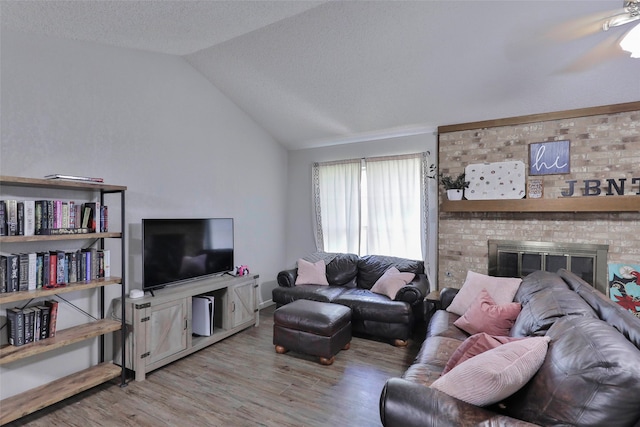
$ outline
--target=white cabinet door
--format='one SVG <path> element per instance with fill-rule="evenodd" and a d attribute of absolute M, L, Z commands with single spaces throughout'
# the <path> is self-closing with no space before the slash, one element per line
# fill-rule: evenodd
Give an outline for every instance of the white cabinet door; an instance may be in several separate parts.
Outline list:
<path fill-rule="evenodd" d="M 250 281 L 245 283 L 241 283 L 228 288 L 231 294 L 230 307 L 229 307 L 231 318 L 232 328 L 245 323 L 252 322 L 255 320 L 256 312 L 256 288 L 255 281 Z"/>
<path fill-rule="evenodd" d="M 149 353 L 146 364 L 154 363 L 160 360 L 173 355 L 187 348 L 188 310 L 187 303 L 185 298 L 181 298 L 177 300 L 168 302 L 151 308 L 147 328 L 147 350 Z"/>

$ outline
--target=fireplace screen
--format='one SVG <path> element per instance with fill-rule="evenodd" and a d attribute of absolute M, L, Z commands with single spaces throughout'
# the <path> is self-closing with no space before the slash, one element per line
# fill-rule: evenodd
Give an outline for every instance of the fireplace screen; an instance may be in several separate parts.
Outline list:
<path fill-rule="evenodd" d="M 606 295 L 608 286 L 607 267 L 608 245 L 602 245 L 546 242 L 489 240 L 489 263 L 488 270 L 490 275 L 504 277 L 523 277 L 534 271 L 539 270 L 554 272 L 561 268 L 571 271 Z"/>

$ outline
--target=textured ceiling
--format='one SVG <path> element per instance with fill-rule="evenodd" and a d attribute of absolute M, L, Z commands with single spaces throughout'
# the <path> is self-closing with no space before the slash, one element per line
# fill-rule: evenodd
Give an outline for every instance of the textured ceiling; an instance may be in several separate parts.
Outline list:
<path fill-rule="evenodd" d="M 195 1 L 187 0 L 177 1 L 155 0 L 132 1 L 128 0 L 82 0 L 62 1 L 58 0 L 34 1 L 17 0 L 9 1 L 2 0 L 2 25 L 11 29 L 85 41 L 91 41 L 113 45 L 178 55 L 186 55 L 259 29 L 319 5 L 321 1 Z"/>
<path fill-rule="evenodd" d="M 640 60 L 627 57 L 611 44 L 606 52 L 614 54 L 585 68 L 571 69 L 580 58 L 612 37 L 621 37 L 624 27 L 574 40 L 544 40 L 540 36 L 553 27 L 581 16 L 620 8 L 623 0 L 512 1 L 159 1 L 1 1 L 2 28 L 183 56 L 186 60 L 288 149 L 306 148 L 429 131 L 443 125 L 640 100 Z"/>

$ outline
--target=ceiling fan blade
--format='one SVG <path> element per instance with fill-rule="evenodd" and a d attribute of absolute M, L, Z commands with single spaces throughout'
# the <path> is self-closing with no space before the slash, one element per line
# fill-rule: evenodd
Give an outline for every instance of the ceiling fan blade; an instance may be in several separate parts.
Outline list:
<path fill-rule="evenodd" d="M 605 31 L 612 27 L 623 25 L 640 19 L 640 14 L 632 15 L 627 13 L 627 14 L 615 16 L 604 24 L 603 23 L 603 28 Z"/>
<path fill-rule="evenodd" d="M 622 39 L 626 34 L 626 32 L 621 35 L 622 36 L 614 34 L 606 38 L 570 64 L 561 71 L 570 73 L 581 72 L 612 59 L 627 56 L 619 44 Z"/>
<path fill-rule="evenodd" d="M 545 32 L 543 37 L 550 41 L 570 41 L 601 32 L 603 31 L 603 27 L 607 22 L 622 20 L 629 17 L 629 13 L 624 7 L 610 11 L 597 13 L 567 21 L 557 25 Z"/>

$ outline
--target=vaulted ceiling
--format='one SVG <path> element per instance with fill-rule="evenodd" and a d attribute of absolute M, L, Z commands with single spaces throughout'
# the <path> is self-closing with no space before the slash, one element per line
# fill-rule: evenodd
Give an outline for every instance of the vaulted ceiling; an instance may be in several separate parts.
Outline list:
<path fill-rule="evenodd" d="M 547 37 L 551 29 L 572 30 L 568 23 L 577 18 L 621 8 L 623 0 L 573 1 L 174 1 L 22 1 L 2 0 L 0 7 L 2 30 L 21 31 L 181 56 L 288 149 L 298 149 L 431 131 L 441 125 L 635 101 L 640 100 L 640 59 L 631 59 L 613 43 L 626 31 L 623 27 L 572 40 L 560 37 Z M 595 60 L 589 55 L 596 46 L 607 47 Z"/>

